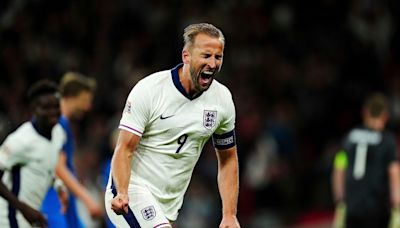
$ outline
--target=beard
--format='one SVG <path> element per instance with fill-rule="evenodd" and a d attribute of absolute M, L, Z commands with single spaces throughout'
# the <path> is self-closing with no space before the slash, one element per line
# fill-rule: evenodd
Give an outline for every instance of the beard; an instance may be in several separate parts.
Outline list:
<path fill-rule="evenodd" d="M 216 72 L 214 71 L 213 70 L 211 74 L 211 70 L 202 70 L 202 68 L 199 68 L 199 70 L 196 70 L 196 66 L 195 68 L 191 63 L 190 70 L 190 75 L 193 85 L 194 89 L 196 93 L 200 93 L 205 91 L 208 90 L 211 85 L 214 78 L 214 76 Z M 204 72 L 208 72 L 208 74 L 206 73 Z"/>

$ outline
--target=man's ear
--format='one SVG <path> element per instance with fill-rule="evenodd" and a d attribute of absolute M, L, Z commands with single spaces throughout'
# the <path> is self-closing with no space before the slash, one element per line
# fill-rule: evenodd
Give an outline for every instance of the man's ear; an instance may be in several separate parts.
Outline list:
<path fill-rule="evenodd" d="M 190 61 L 190 54 L 188 50 L 187 49 L 183 49 L 182 52 L 182 61 L 184 64 L 188 64 Z"/>

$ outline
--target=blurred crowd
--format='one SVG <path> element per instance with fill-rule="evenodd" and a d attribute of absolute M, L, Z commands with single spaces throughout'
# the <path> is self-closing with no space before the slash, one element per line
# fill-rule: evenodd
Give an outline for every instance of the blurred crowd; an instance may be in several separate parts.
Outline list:
<path fill-rule="evenodd" d="M 153 72 L 171 68 L 181 62 L 182 37 L 183 27 L 194 22 L 209 22 L 220 28 L 225 33 L 226 43 L 224 63 L 217 79 L 229 87 L 233 95 L 237 110 L 236 130 L 240 163 L 241 184 L 238 215 L 243 227 L 287 227 L 330 222 L 333 209 L 330 178 L 334 153 L 338 150 L 343 135 L 350 127 L 361 123 L 360 108 L 363 99 L 369 92 L 382 91 L 391 99 L 392 110 L 389 128 L 400 138 L 400 42 L 399 17 L 400 2 L 387 0 L 315 1 L 273 0 L 269 1 L 211 0 L 164 1 L 160 0 L 86 0 L 2 0 L 0 6 L 0 140 L 30 116 L 26 98 L 27 87 L 39 79 L 48 78 L 58 81 L 66 71 L 74 70 L 95 78 L 98 84 L 93 109 L 76 130 L 77 148 L 75 161 L 79 178 L 101 202 L 108 164 L 113 151 L 114 134 L 128 93 L 138 80 Z M 178 227 L 217 227 L 220 220 L 220 203 L 216 182 L 216 160 L 211 144 L 206 146 L 197 166 L 177 223 Z M 102 227 L 103 221 L 92 221 L 87 215 L 86 222 L 93 227 Z"/>

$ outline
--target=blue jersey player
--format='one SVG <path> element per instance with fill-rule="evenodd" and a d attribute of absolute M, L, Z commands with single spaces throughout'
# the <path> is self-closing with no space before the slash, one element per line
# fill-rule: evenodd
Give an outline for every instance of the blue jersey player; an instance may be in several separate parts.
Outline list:
<path fill-rule="evenodd" d="M 67 135 L 67 141 L 63 147 L 63 152 L 60 156 L 60 162 L 56 169 L 56 174 L 63 182 L 71 193 L 68 196 L 68 202 L 65 211 L 62 210 L 62 205 L 54 188 L 50 189 L 46 196 L 45 200 L 42 206 L 42 212 L 45 213 L 48 219 L 49 227 L 73 227 L 75 228 L 84 227 L 78 216 L 75 197 L 78 197 L 84 204 L 92 217 L 97 217 L 102 216 L 103 211 L 97 202 L 91 197 L 86 189 L 77 181 L 73 164 L 74 140 L 73 132 L 70 124 L 80 120 L 86 112 L 90 110 L 93 98 L 93 94 L 95 87 L 95 81 L 76 72 L 68 72 L 62 78 L 60 87 L 61 97 L 61 116 L 59 123 L 64 129 Z"/>

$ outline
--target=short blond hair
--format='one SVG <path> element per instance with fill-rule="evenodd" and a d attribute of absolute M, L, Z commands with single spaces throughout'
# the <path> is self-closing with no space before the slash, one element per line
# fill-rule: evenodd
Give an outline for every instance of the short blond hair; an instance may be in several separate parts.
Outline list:
<path fill-rule="evenodd" d="M 199 34 L 202 33 L 208 35 L 212 37 L 219 38 L 223 45 L 225 45 L 225 38 L 221 30 L 214 26 L 214 25 L 207 23 L 199 23 L 195 24 L 192 24 L 186 27 L 184 30 L 183 36 L 184 48 L 188 48 L 192 46 L 194 42 L 195 37 Z"/>
<path fill-rule="evenodd" d="M 63 76 L 60 83 L 60 92 L 62 97 L 75 97 L 79 95 L 82 91 L 88 91 L 92 93 L 95 91 L 97 84 L 95 80 L 96 79 L 90 78 L 78 72 L 68 72 L 63 75 Z"/>

